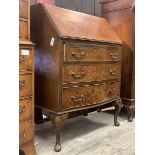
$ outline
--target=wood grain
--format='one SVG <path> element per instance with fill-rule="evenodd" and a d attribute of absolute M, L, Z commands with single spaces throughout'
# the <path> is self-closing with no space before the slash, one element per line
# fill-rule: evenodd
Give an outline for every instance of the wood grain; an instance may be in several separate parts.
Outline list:
<path fill-rule="evenodd" d="M 92 86 L 88 85 L 79 87 L 65 88 L 63 88 L 62 103 L 62 109 L 68 109 L 78 107 L 87 106 L 92 104 L 103 103 L 104 105 L 104 102 L 114 98 L 119 97 L 120 93 L 119 95 L 120 90 L 119 87 L 119 83 L 108 83 L 110 84 L 96 85 Z"/>
<path fill-rule="evenodd" d="M 97 46 L 98 45 L 88 44 L 71 43 L 68 43 L 64 44 L 64 61 L 97 61 L 120 61 L 121 49 L 122 48 L 118 45 L 108 45 L 108 44 Z"/>
<path fill-rule="evenodd" d="M 77 65 L 64 65 L 63 69 L 63 73 L 62 82 L 65 83 L 69 83 L 86 82 L 98 81 L 107 80 L 112 80 L 120 77 L 120 65 L 118 64 L 105 64 L 99 65 L 101 64 L 95 65 L 83 65 L 79 64 Z"/>

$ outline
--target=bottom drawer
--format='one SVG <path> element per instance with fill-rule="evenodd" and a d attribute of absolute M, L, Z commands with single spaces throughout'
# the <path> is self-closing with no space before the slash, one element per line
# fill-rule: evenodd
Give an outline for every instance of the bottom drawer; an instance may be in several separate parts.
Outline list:
<path fill-rule="evenodd" d="M 21 147 L 20 148 L 24 153 L 26 155 L 35 155 L 36 154 L 35 149 L 34 143 L 32 142 L 30 143 L 29 143 L 25 145 L 24 145 Z"/>
<path fill-rule="evenodd" d="M 110 83 L 106 83 L 100 84 L 89 85 L 77 86 L 73 87 L 63 88 L 62 103 L 62 109 L 64 109 L 75 108 L 84 106 L 91 105 L 104 102 L 115 98 L 120 96 L 120 83 L 118 82 L 114 82 Z"/>
<path fill-rule="evenodd" d="M 33 120 L 27 120 L 29 121 L 24 121 L 20 122 L 19 127 L 19 144 L 22 145 L 32 140 L 33 138 L 33 131 L 34 127 L 33 124 Z"/>

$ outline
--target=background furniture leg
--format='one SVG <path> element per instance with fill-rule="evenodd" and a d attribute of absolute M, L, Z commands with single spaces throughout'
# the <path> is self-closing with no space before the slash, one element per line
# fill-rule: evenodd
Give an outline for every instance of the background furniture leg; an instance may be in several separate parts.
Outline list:
<path fill-rule="evenodd" d="M 131 122 L 133 121 L 133 115 L 134 111 L 130 108 L 127 108 L 128 117 L 128 121 Z"/>

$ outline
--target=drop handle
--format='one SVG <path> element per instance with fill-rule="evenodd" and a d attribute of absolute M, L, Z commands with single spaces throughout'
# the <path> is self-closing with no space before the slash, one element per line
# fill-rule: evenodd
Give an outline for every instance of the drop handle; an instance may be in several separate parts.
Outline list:
<path fill-rule="evenodd" d="M 113 59 L 117 59 L 117 54 L 115 53 L 111 53 L 110 55 Z"/>
<path fill-rule="evenodd" d="M 109 90 L 109 93 L 110 95 L 115 93 L 116 89 L 117 88 L 112 88 L 114 89 Z"/>
<path fill-rule="evenodd" d="M 24 87 L 25 85 L 25 80 L 20 80 L 19 83 L 19 87 L 20 89 Z"/>
<path fill-rule="evenodd" d="M 74 78 L 76 79 L 81 78 L 86 74 L 83 72 L 75 73 L 77 72 L 72 71 L 71 74 L 73 77 Z"/>
<path fill-rule="evenodd" d="M 19 113 L 22 113 L 26 111 L 26 109 L 25 104 L 24 106 L 20 106 L 19 109 Z"/>
<path fill-rule="evenodd" d="M 72 96 L 70 97 L 73 101 L 77 103 L 78 102 L 82 102 L 86 99 L 85 98 L 84 94 L 82 94 L 78 97 Z"/>
<path fill-rule="evenodd" d="M 24 60 L 25 59 L 24 55 L 20 55 L 19 58 L 19 63 L 21 64 Z"/>
<path fill-rule="evenodd" d="M 116 73 L 109 68 L 109 71 L 112 76 L 116 75 L 114 74 Z"/>
<path fill-rule="evenodd" d="M 20 132 L 19 137 L 20 139 L 26 137 L 26 130 L 24 128 L 24 130 Z"/>
<path fill-rule="evenodd" d="M 72 56 L 76 57 L 77 58 L 81 58 L 87 55 L 86 54 L 86 53 L 82 51 L 78 52 L 72 52 Z"/>

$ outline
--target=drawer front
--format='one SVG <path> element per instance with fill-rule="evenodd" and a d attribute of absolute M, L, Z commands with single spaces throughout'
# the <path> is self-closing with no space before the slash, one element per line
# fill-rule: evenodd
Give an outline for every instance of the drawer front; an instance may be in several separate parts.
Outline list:
<path fill-rule="evenodd" d="M 85 82 L 98 81 L 112 79 L 121 77 L 120 76 L 120 65 L 118 64 L 104 64 L 100 65 L 64 65 L 63 70 L 63 78 L 62 82 L 65 83 L 83 82 Z"/>
<path fill-rule="evenodd" d="M 24 151 L 25 155 L 36 155 L 34 144 L 33 142 L 29 143 L 24 145 L 25 146 L 20 147 L 20 149 Z"/>
<path fill-rule="evenodd" d="M 19 49 L 19 69 L 21 70 L 25 70 L 32 71 L 32 69 L 33 63 L 32 65 L 33 61 L 33 54 L 31 49 Z"/>
<path fill-rule="evenodd" d="M 28 19 L 28 1 L 23 0 L 19 0 L 19 16 L 22 18 Z"/>
<path fill-rule="evenodd" d="M 80 107 L 84 106 L 91 105 L 104 102 L 114 98 L 119 97 L 120 93 L 120 84 L 119 82 L 115 82 L 115 83 L 100 84 L 92 85 L 75 87 L 63 88 L 62 103 L 62 109 L 67 109 Z"/>
<path fill-rule="evenodd" d="M 120 59 L 120 50 L 121 50 L 120 46 L 115 45 L 105 45 L 99 46 L 84 44 L 78 44 L 72 43 L 74 44 L 68 43 L 67 42 L 64 46 L 64 61 L 119 61 Z"/>
<path fill-rule="evenodd" d="M 32 74 L 21 74 L 23 75 L 19 75 L 19 92 L 20 96 L 23 96 L 32 94 Z"/>
<path fill-rule="evenodd" d="M 29 98 L 21 99 L 19 105 L 19 120 L 22 121 L 27 119 L 31 119 L 32 117 L 33 112 L 32 109 L 32 105 L 33 107 L 32 102 L 32 97 Z"/>
<path fill-rule="evenodd" d="M 27 39 L 28 37 L 28 22 L 26 21 L 19 21 L 19 36 L 20 38 L 24 38 Z"/>
<path fill-rule="evenodd" d="M 33 121 L 31 120 L 27 121 L 24 121 L 20 122 L 19 129 L 19 141 L 20 145 L 24 144 L 32 140 L 33 138 Z"/>

